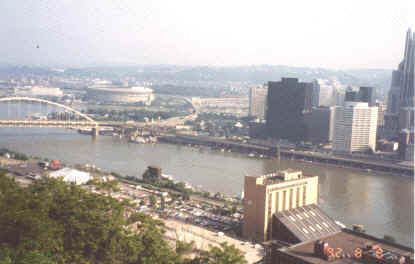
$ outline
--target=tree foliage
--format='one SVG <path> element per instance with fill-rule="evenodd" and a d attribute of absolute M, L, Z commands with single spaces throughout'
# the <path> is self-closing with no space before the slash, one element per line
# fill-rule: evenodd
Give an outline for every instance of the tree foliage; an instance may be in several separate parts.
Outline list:
<path fill-rule="evenodd" d="M 243 264 L 247 263 L 244 257 L 237 248 L 232 245 L 229 245 L 225 242 L 220 244 L 220 247 L 215 247 L 217 246 L 212 247 L 210 251 L 202 251 L 199 257 L 195 259 L 190 263 L 199 264 Z"/>
<path fill-rule="evenodd" d="M 181 244 L 178 250 L 171 249 L 163 238 L 164 228 L 163 222 L 153 219 L 147 215 L 139 213 L 131 213 L 130 209 L 123 203 L 109 196 L 90 193 L 76 185 L 69 185 L 59 180 L 52 179 L 42 182 L 36 182 L 28 187 L 24 188 L 19 187 L 15 181 L 0 173 L 0 264 L 19 263 L 23 264 L 30 263 L 52 264 L 75 263 L 85 264 L 106 263 L 120 264 L 169 263 L 193 263 L 187 261 L 199 261 L 198 259 L 184 260 L 182 256 L 189 249 Z M 203 261 L 209 257 L 222 260 L 227 259 L 233 261 L 234 250 L 230 247 L 219 249 L 213 249 L 211 253 L 203 253 Z M 114 186 L 110 183 L 107 187 L 111 190 Z M 220 263 L 244 263 L 242 262 L 216 262 Z M 212 262 L 197 262 L 201 263 L 214 263 Z"/>

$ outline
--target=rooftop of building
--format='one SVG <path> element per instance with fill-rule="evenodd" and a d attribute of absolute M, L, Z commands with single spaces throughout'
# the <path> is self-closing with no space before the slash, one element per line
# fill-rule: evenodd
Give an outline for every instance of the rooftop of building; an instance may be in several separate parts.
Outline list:
<path fill-rule="evenodd" d="M 287 169 L 285 170 L 280 171 L 273 173 L 267 174 L 260 176 L 256 177 L 257 179 L 257 184 L 264 185 L 270 185 L 280 183 L 282 182 L 293 181 L 301 179 L 313 177 L 314 176 L 309 176 L 303 175 L 302 171 L 298 170 L 291 169 Z"/>
<path fill-rule="evenodd" d="M 405 128 L 400 131 L 400 133 L 410 134 L 414 134 L 415 132 L 415 128 L 411 127 L 413 128 Z"/>
<path fill-rule="evenodd" d="M 344 106 L 345 108 L 349 107 L 360 108 L 367 108 L 369 107 L 369 103 L 368 102 L 352 101 L 345 101 L 344 104 L 345 102 Z"/>
<path fill-rule="evenodd" d="M 402 256 L 414 256 L 414 250 L 411 248 L 371 236 L 364 233 L 357 232 L 347 229 L 343 229 L 343 230 L 323 238 L 318 239 L 298 244 L 289 247 L 278 249 L 280 251 L 309 263 L 317 264 L 334 263 L 332 264 L 346 263 L 350 264 L 355 263 L 362 263 L 362 260 L 367 259 L 375 260 L 373 263 L 400 263 L 397 260 Z M 336 258 L 330 261 L 325 259 L 314 252 L 315 245 L 318 240 L 328 243 L 328 247 L 334 249 L 334 254 L 338 253 Z M 376 262 L 376 253 L 378 253 L 378 258 L 382 257 L 382 262 L 380 259 Z M 371 246 L 375 246 L 371 250 Z M 377 246 L 379 249 L 375 250 Z M 382 255 L 379 254 L 383 251 Z"/>
<path fill-rule="evenodd" d="M 307 83 L 305 82 L 301 82 L 298 78 L 288 77 L 283 77 L 282 76 L 281 81 L 269 81 L 268 84 L 277 83 L 284 83 L 288 84 L 288 83 L 292 84 L 303 83 Z"/>
<path fill-rule="evenodd" d="M 316 204 L 313 204 L 287 210 L 281 211 L 273 215 L 277 221 L 284 225 L 299 241 L 308 241 L 316 239 L 327 236 L 334 233 L 341 231 L 341 227 Z"/>
<path fill-rule="evenodd" d="M 88 89 L 91 90 L 106 92 L 126 93 L 152 93 L 153 91 L 152 89 L 144 87 L 128 86 L 117 85 L 111 84 L 94 84 L 96 85 L 89 86 Z"/>

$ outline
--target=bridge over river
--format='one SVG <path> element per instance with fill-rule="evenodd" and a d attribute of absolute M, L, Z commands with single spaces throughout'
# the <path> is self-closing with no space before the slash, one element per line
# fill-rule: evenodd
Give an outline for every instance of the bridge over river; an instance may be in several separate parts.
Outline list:
<path fill-rule="evenodd" d="M 159 127 L 174 127 L 183 124 L 187 121 L 196 119 L 198 115 L 197 107 L 194 107 L 194 112 L 187 116 L 179 117 L 173 117 L 166 120 L 159 120 L 151 122 L 135 122 L 129 121 L 125 122 L 113 121 L 96 121 L 91 117 L 71 107 L 45 99 L 26 97 L 4 97 L 0 99 L 0 103 L 7 104 L 6 119 L 0 119 L 0 127 L 51 127 L 77 129 L 91 130 L 93 136 L 98 136 L 100 128 L 105 127 L 144 127 L 148 126 Z M 24 115 L 25 111 L 22 110 L 22 104 L 27 106 L 30 108 L 30 105 L 36 104 L 42 108 L 42 105 L 50 106 L 55 109 L 58 109 L 59 114 L 55 114 L 55 118 L 52 119 L 46 118 L 41 119 L 30 116 Z M 30 115 L 37 110 L 33 109 L 26 109 L 26 114 Z"/>

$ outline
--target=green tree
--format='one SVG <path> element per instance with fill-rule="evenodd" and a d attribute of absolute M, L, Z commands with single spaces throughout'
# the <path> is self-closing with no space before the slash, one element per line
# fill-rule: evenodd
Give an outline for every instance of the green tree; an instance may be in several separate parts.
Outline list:
<path fill-rule="evenodd" d="M 218 192 L 216 194 L 215 192 L 214 199 L 219 200 L 223 199 L 222 198 L 222 194 Z"/>
<path fill-rule="evenodd" d="M 124 204 L 113 198 L 97 194 L 90 193 L 76 185 L 69 185 L 59 180 L 50 179 L 45 182 L 37 182 L 26 188 L 20 188 L 14 181 L 0 173 L 0 227 L 0 263 L 32 263 L 121 263 L 178 263 L 179 259 L 174 250 L 170 249 L 163 239 L 163 225 L 148 216 L 140 215 L 135 219 L 139 222 L 134 232 L 124 228 L 130 223 L 124 217 L 126 208 Z"/>
<path fill-rule="evenodd" d="M 150 195 L 149 199 L 150 205 L 153 209 L 156 205 L 156 201 L 157 203 L 155 196 L 154 195 Z"/>
<path fill-rule="evenodd" d="M 189 243 L 184 242 L 177 240 L 176 243 L 176 252 L 178 255 L 178 256 L 183 258 L 186 254 L 191 254 L 195 247 L 195 243 L 196 242 L 192 241 Z"/>
<path fill-rule="evenodd" d="M 234 204 L 231 209 L 231 213 L 234 214 L 237 212 L 237 208 Z"/>
<path fill-rule="evenodd" d="M 163 238 L 164 228 L 164 223 L 145 214 L 135 213 L 126 218 L 127 210 L 131 212 L 127 204 L 119 201 L 111 197 L 89 192 L 79 186 L 67 184 L 60 180 L 50 179 L 43 181 L 38 181 L 25 188 L 19 187 L 15 181 L 0 172 L 0 264 L 27 264 L 31 263 L 52 264 L 76 263 L 85 264 L 179 264 L 202 263 L 234 264 L 245 263 L 243 257 L 235 247 L 224 244 L 220 247 L 214 247 L 209 251 L 203 251 L 196 259 L 184 259 L 183 256 L 189 251 L 191 246 L 178 243 L 175 250 L 171 249 Z"/>
<path fill-rule="evenodd" d="M 228 246 L 226 242 L 220 244 L 220 247 L 212 247 L 210 251 L 202 251 L 199 257 L 195 259 L 193 263 L 204 264 L 243 264 L 247 262 L 244 256 L 237 248 L 232 245 Z"/>
<path fill-rule="evenodd" d="M 160 200 L 161 204 L 161 205 L 160 209 L 164 211 L 165 209 L 165 200 L 164 196 L 161 196 L 161 202 Z"/>

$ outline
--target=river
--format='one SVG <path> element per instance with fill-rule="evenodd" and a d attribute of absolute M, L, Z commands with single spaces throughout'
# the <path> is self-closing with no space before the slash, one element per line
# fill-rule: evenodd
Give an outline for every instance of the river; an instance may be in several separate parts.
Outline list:
<path fill-rule="evenodd" d="M 368 233 L 381 237 L 385 234 L 392 235 L 400 243 L 413 247 L 414 193 L 414 183 L 413 178 L 387 174 L 340 168 L 289 160 L 264 159 L 250 158 L 243 154 L 223 152 L 204 148 L 199 149 L 167 144 L 144 145 L 129 143 L 118 138 L 101 136 L 96 139 L 70 130 L 45 128 L 0 128 L 0 147 L 4 147 L 20 152 L 52 159 L 57 159 L 67 163 L 87 163 L 94 164 L 101 169 L 140 177 L 148 165 L 159 165 L 165 174 L 171 175 L 177 180 L 184 181 L 208 191 L 239 195 L 243 189 L 244 175 L 259 175 L 272 172 L 278 169 L 292 168 L 301 170 L 307 175 L 319 175 L 320 207 L 332 217 L 350 227 L 354 224 L 363 224 Z"/>

